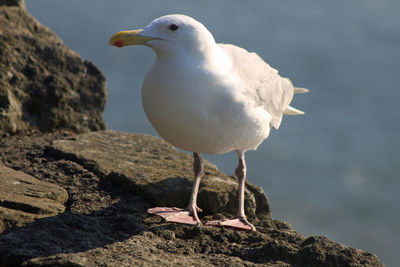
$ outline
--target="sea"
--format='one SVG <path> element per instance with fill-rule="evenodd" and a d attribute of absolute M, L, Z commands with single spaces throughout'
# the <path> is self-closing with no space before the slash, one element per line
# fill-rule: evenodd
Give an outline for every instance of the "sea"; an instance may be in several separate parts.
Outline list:
<path fill-rule="evenodd" d="M 101 69 L 107 78 L 108 96 L 104 117 L 109 129 L 158 135 L 147 120 L 141 105 L 141 84 L 148 67 L 155 55 L 148 47 L 131 47 L 120 49 L 107 45 L 109 38 L 117 31 L 144 27 L 154 19 L 163 15 L 178 13 L 188 15 L 202 22 L 213 34 L 217 42 L 231 43 L 257 53 L 283 76 L 290 78 L 296 86 L 308 88 L 310 93 L 295 96 L 291 105 L 306 112 L 305 116 L 285 116 L 279 130 L 272 130 L 270 136 L 257 150 L 246 152 L 249 182 L 262 186 L 268 196 L 272 207 L 272 217 L 289 222 L 294 228 L 305 236 L 323 235 L 337 242 L 374 253 L 388 266 L 399 266 L 400 227 L 400 84 L 400 0 L 254 0 L 250 1 L 226 0 L 179 1 L 175 0 L 124 0 L 112 1 L 102 0 L 70 1 L 42 0 L 25 0 L 29 12 L 58 35 L 68 47 L 78 52 L 84 59 L 92 61 Z M 222 155 L 204 155 L 207 159 L 229 174 L 233 174 L 237 161 L 235 152 Z"/>

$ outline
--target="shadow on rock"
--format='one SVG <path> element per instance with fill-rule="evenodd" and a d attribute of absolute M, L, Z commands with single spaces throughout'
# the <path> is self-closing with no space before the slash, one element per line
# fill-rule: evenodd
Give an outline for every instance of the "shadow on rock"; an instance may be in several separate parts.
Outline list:
<path fill-rule="evenodd" d="M 182 208 L 186 207 L 189 204 L 190 194 L 193 182 L 186 178 L 176 177 L 170 177 L 156 183 L 144 186 L 144 190 L 146 198 L 152 200 L 156 205 L 170 207 L 176 206 Z"/>
<path fill-rule="evenodd" d="M 132 214 L 115 214 L 111 216 L 95 216 L 101 213 L 105 214 L 112 213 L 117 203 L 103 210 L 97 211 L 93 214 L 86 215 L 81 213 L 70 212 L 66 212 L 56 216 L 40 219 L 24 227 L 16 228 L 5 232 L 0 238 L 0 257 L 4 266 L 17 265 L 30 258 L 41 257 L 45 257 L 61 253 L 72 253 L 83 252 L 127 239 L 134 235 L 140 234 L 143 230 L 141 218 Z"/>

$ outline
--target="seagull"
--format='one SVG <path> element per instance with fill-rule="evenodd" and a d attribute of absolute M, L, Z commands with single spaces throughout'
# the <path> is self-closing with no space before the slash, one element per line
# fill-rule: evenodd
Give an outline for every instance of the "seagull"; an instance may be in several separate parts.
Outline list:
<path fill-rule="evenodd" d="M 244 196 L 246 173 L 245 151 L 254 150 L 269 136 L 271 128 L 279 129 L 283 114 L 290 115 L 304 114 L 305 113 L 290 106 L 294 93 L 306 93 L 307 89 L 294 87 L 289 79 L 281 77 L 276 69 L 272 68 L 255 53 L 251 53 L 240 47 L 230 44 L 216 43 L 213 36 L 203 24 L 186 15 L 175 14 L 163 16 L 154 20 L 143 29 L 120 31 L 111 37 L 109 44 L 118 47 L 137 45 L 144 45 L 153 49 L 156 56 L 148 70 L 142 85 L 142 104 L 147 117 L 159 135 L 173 146 L 193 153 L 194 182 L 189 203 L 186 208 L 168 207 L 159 207 L 151 208 L 146 212 L 163 217 L 166 221 L 193 225 L 202 225 L 197 213 L 202 210 L 197 206 L 197 197 L 204 164 L 201 153 L 212 154 L 220 154 L 235 151 L 238 157 L 238 165 L 235 171 L 238 181 L 238 211 L 234 218 L 207 222 L 206 225 L 222 226 L 240 230 L 255 230 L 254 226 L 247 220 L 244 210 Z"/>

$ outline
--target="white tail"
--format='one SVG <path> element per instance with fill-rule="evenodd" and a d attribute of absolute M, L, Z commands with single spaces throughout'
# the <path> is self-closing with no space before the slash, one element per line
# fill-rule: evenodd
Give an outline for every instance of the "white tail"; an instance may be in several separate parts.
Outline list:
<path fill-rule="evenodd" d="M 300 93 L 305 93 L 309 92 L 309 90 L 305 88 L 302 88 L 294 87 L 294 92 L 295 94 Z"/>
<path fill-rule="evenodd" d="M 304 114 L 304 112 L 300 110 L 294 108 L 290 106 L 287 106 L 286 109 L 285 109 L 283 114 L 286 115 L 300 115 Z"/>
<path fill-rule="evenodd" d="M 297 109 L 290 106 L 287 106 L 283 113 L 285 115 L 301 115 L 306 114 L 302 111 Z M 305 93 L 309 92 L 309 90 L 305 88 L 294 87 L 294 93 L 296 94 L 301 93 Z"/>

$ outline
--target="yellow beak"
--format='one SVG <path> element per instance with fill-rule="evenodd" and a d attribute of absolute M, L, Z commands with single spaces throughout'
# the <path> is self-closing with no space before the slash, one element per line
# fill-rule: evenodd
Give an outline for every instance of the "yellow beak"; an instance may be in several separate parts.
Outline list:
<path fill-rule="evenodd" d="M 142 36 L 137 35 L 143 30 L 141 29 L 136 29 L 138 30 L 134 30 L 122 31 L 117 33 L 112 36 L 109 41 L 109 44 L 118 47 L 122 47 L 132 45 L 145 45 L 147 41 L 153 40 L 157 38 L 155 38 Z"/>

